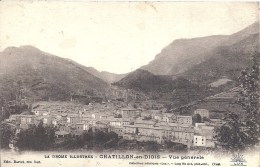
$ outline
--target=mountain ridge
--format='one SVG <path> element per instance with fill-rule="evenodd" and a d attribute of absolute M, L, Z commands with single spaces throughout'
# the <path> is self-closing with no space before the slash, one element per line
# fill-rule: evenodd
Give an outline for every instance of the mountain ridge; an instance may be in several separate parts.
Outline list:
<path fill-rule="evenodd" d="M 44 52 L 34 47 L 30 46 L 24 46 L 20 47 L 9 47 L 4 50 L 0 53 L 1 62 L 0 63 L 0 73 L 1 75 L 0 80 L 1 86 L 0 84 L 1 96 L 10 98 L 11 94 L 16 94 L 22 88 L 25 92 L 27 98 L 31 99 L 47 100 L 45 99 L 62 100 L 69 100 L 71 95 L 75 94 L 82 95 L 92 95 L 105 94 L 109 86 L 107 83 L 91 74 L 85 70 L 71 62 L 66 59 Z"/>
<path fill-rule="evenodd" d="M 194 84 L 188 80 L 184 78 L 178 77 L 177 78 L 167 75 L 157 75 L 153 74 L 148 71 L 141 69 L 137 69 L 119 81 L 113 84 L 114 85 L 121 87 L 125 89 L 129 89 L 133 90 L 147 94 L 149 98 L 160 101 L 169 102 L 173 103 L 178 106 L 188 103 L 194 100 L 198 100 L 205 97 L 210 94 L 210 90 L 206 87 L 201 87 L 198 85 Z"/>
<path fill-rule="evenodd" d="M 247 27 L 233 34 L 229 35 L 218 35 L 202 37 L 187 39 L 178 39 L 173 41 L 169 45 L 162 49 L 160 53 L 156 55 L 154 59 L 146 65 L 142 66 L 141 68 L 149 71 L 155 74 L 160 75 L 164 74 L 165 75 L 176 75 L 182 73 L 186 71 L 195 65 L 201 63 L 207 59 L 207 55 L 215 49 L 219 47 L 232 45 L 256 33 L 259 33 L 259 22 L 255 22 Z"/>
<path fill-rule="evenodd" d="M 203 99 L 204 97 L 228 90 L 238 85 L 238 78 L 242 70 L 250 65 L 250 57 L 255 51 L 259 51 L 259 23 L 257 22 L 231 35 L 202 37 L 189 39 L 179 39 L 174 41 L 163 49 L 160 54 L 156 55 L 155 59 L 148 64 L 129 74 L 124 78 L 115 83 L 117 85 L 126 88 L 128 88 L 147 92 L 153 95 L 163 93 L 165 98 L 170 101 L 174 101 L 174 98 L 179 98 L 182 100 L 186 100 L 181 97 L 189 97 L 190 99 L 185 102 Z M 176 87 L 172 86 L 173 83 L 178 83 L 181 77 L 185 82 L 182 83 L 188 88 Z M 161 79 L 153 79 L 163 75 L 168 77 L 172 80 L 163 80 L 160 85 L 156 82 Z M 170 93 L 164 93 L 162 88 L 166 86 L 169 89 L 165 89 Z M 136 72 L 141 70 L 147 71 L 137 75 Z M 146 87 L 151 87 L 149 90 L 145 90 Z M 158 85 L 153 88 L 151 85 Z M 147 72 L 150 73 L 147 78 Z M 173 91 L 179 91 L 176 93 Z"/>

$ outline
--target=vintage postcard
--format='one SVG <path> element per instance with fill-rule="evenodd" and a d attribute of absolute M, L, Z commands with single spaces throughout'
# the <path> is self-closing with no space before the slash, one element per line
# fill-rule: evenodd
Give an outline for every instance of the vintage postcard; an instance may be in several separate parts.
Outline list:
<path fill-rule="evenodd" d="M 1 0 L 0 5 L 0 114 L 0 159 L 2 167 L 93 167 L 144 167 L 148 166 L 173 167 L 243 167 L 259 167 L 260 113 L 260 84 L 259 63 L 260 57 L 259 28 L 259 2 L 171 2 L 167 1 L 129 2 L 70 1 L 66 0 L 46 1 L 29 0 L 25 1 L 18 1 Z"/>

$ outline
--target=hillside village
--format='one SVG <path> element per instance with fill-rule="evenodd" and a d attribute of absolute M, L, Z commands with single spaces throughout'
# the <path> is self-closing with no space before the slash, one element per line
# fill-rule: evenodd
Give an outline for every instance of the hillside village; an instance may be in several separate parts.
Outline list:
<path fill-rule="evenodd" d="M 117 135 L 125 140 L 145 142 L 152 141 L 162 145 L 166 141 L 183 144 L 188 148 L 200 147 L 213 148 L 217 147 L 217 143 L 214 137 L 214 128 L 219 127 L 225 123 L 224 119 L 214 117 L 210 112 L 210 108 L 206 109 L 200 105 L 201 108 L 193 109 L 190 113 L 182 114 L 174 112 L 169 112 L 163 105 L 157 104 L 150 108 L 142 108 L 137 106 L 133 107 L 130 103 L 127 106 L 125 102 L 119 102 L 115 100 L 105 102 L 97 103 L 90 103 L 87 105 L 83 105 L 79 103 L 71 102 L 38 102 L 33 104 L 31 113 L 26 112 L 21 114 L 14 114 L 4 121 L 16 129 L 16 133 L 29 128 L 33 124 L 38 125 L 41 121 L 44 126 L 54 126 L 56 130 L 55 135 L 56 140 L 63 139 L 68 137 L 79 136 L 91 129 L 94 131 L 115 132 Z M 209 98 L 216 103 L 221 103 L 221 99 L 227 101 L 228 96 L 222 96 L 218 95 L 214 97 Z M 193 117 L 198 114 L 202 120 L 198 122 L 194 122 Z M 9 146 L 13 147 L 12 142 Z"/>

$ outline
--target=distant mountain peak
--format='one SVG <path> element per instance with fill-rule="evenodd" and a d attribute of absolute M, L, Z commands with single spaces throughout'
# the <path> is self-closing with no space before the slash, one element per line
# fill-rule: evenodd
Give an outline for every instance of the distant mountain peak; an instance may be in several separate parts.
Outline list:
<path fill-rule="evenodd" d="M 41 50 L 31 45 L 23 45 L 18 48 L 23 49 L 32 50 L 36 50 L 40 51 Z"/>
<path fill-rule="evenodd" d="M 146 65 L 140 68 L 147 70 L 157 75 L 178 75 L 187 71 L 197 65 L 207 60 L 213 51 L 222 47 L 230 46 L 243 40 L 251 36 L 259 33 L 259 22 L 255 22 L 242 30 L 231 35 L 217 35 L 187 39 L 179 39 L 175 40 L 167 46 L 161 50 L 159 54 L 155 56 L 155 59 L 150 62 Z"/>
<path fill-rule="evenodd" d="M 40 51 L 38 52 L 42 51 L 37 48 L 33 46 L 29 45 L 23 45 L 19 47 L 11 46 L 4 49 L 3 52 L 8 52 L 12 51 L 16 50 L 14 51 L 20 50 L 24 50 L 29 51 L 27 50 L 34 51 Z"/>
<path fill-rule="evenodd" d="M 26 98 L 31 99 L 45 100 L 49 98 L 56 100 L 69 100 L 72 94 L 81 95 L 94 95 L 103 94 L 107 92 L 109 85 L 100 79 L 84 70 L 81 66 L 77 64 L 57 56 L 46 53 L 32 46 L 23 46 L 19 47 L 10 47 L 6 48 L 3 52 L 0 52 L 1 59 L 0 64 L 0 73 L 2 77 L 0 77 L 0 96 L 6 97 L 8 99 L 10 96 L 10 94 L 17 94 L 17 83 L 22 83 L 21 87 L 23 87 L 26 91 Z"/>

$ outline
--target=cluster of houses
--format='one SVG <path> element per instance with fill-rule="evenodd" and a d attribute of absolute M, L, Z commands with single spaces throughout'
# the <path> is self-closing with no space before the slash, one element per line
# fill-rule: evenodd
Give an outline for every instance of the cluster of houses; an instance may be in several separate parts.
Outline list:
<path fill-rule="evenodd" d="M 162 110 L 143 110 L 140 108 L 134 108 L 129 106 L 115 109 L 115 108 L 108 110 L 104 109 L 97 109 L 97 107 L 80 107 L 72 112 L 68 112 L 63 109 L 67 107 L 62 106 L 57 110 L 52 110 L 49 108 L 43 108 L 39 107 L 32 110 L 33 115 L 24 114 L 16 115 L 12 115 L 5 121 L 16 127 L 18 134 L 21 129 L 26 129 L 31 125 L 36 124 L 36 125 L 43 121 L 43 126 L 52 125 L 57 129 L 55 133 L 56 138 L 65 138 L 69 136 L 79 136 L 90 129 L 94 130 L 100 130 L 110 132 L 114 132 L 126 140 L 149 141 L 154 141 L 162 145 L 166 141 L 170 141 L 183 144 L 189 147 L 215 147 L 214 134 L 214 127 L 223 125 L 223 121 L 220 119 L 209 119 L 209 111 L 205 109 L 198 109 L 193 112 L 194 115 L 198 113 L 202 117 L 206 117 L 210 121 L 202 123 L 197 123 L 193 124 L 192 116 L 176 115 L 172 113 L 167 113 Z"/>

